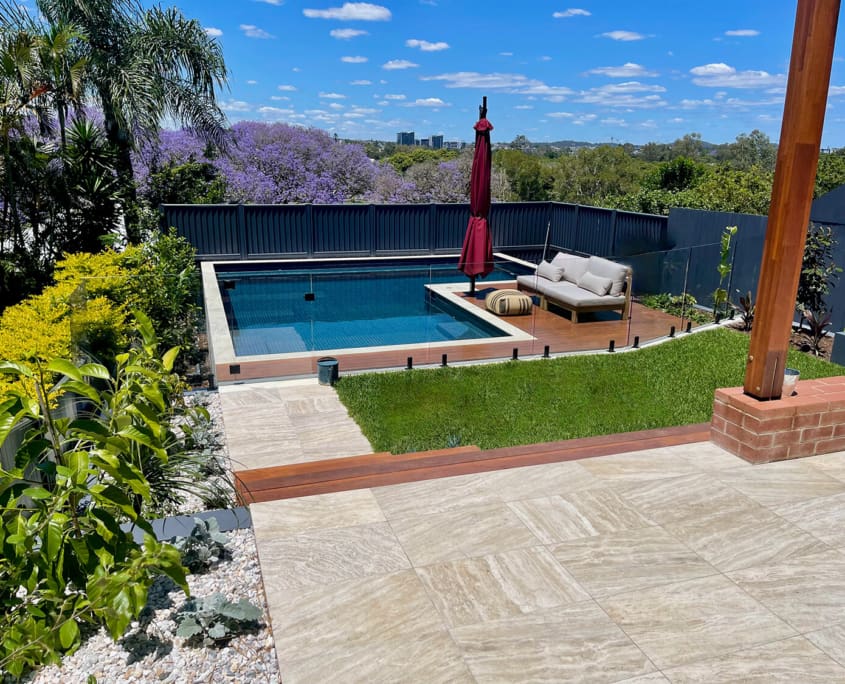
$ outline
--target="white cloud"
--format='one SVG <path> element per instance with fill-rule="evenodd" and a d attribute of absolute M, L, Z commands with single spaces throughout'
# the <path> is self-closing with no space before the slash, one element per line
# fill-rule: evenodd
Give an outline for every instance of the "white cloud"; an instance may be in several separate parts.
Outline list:
<path fill-rule="evenodd" d="M 281 96 L 273 95 L 274 96 L 270 96 L 270 99 L 274 101 L 290 101 L 290 98 L 285 96 Z"/>
<path fill-rule="evenodd" d="M 391 19 L 391 13 L 388 8 L 378 5 L 362 2 L 347 2 L 341 7 L 328 8 L 323 10 L 317 9 L 303 9 L 304 17 L 313 18 L 330 19 L 344 21 L 387 21 Z"/>
<path fill-rule="evenodd" d="M 249 85 L 255 85 L 259 82 L 256 80 L 254 80 L 250 79 L 252 80 L 248 80 L 245 82 Z"/>
<path fill-rule="evenodd" d="M 368 35 L 368 32 L 363 30 L 348 28 L 342 29 L 334 29 L 330 31 L 330 35 L 335 38 L 341 40 L 345 40 L 364 35 Z"/>
<path fill-rule="evenodd" d="M 845 86 L 830 86 L 827 94 L 831 97 L 836 96 L 845 95 Z"/>
<path fill-rule="evenodd" d="M 402 94 L 388 94 L 384 95 L 384 100 L 404 100 L 406 99 L 406 95 Z"/>
<path fill-rule="evenodd" d="M 760 31 L 753 29 L 738 29 L 736 30 L 729 30 L 725 31 L 725 36 L 738 37 L 752 37 L 760 35 Z"/>
<path fill-rule="evenodd" d="M 599 123 L 603 125 L 622 127 L 627 127 L 628 125 L 625 119 L 612 117 L 608 117 L 600 120 Z"/>
<path fill-rule="evenodd" d="M 261 39 L 271 39 L 275 37 L 268 32 L 254 25 L 245 24 L 241 24 L 240 28 L 247 37 Z"/>
<path fill-rule="evenodd" d="M 381 66 L 382 68 L 388 70 L 398 70 L 418 67 L 419 65 L 410 61 L 406 60 L 398 60 L 390 60 Z"/>
<path fill-rule="evenodd" d="M 352 107 L 352 111 L 362 114 L 374 114 L 380 112 L 381 110 L 373 108 L 369 108 L 357 106 Z"/>
<path fill-rule="evenodd" d="M 621 107 L 633 109 L 646 109 L 666 106 L 667 102 L 659 95 L 655 94 L 640 96 L 634 93 L 654 93 L 665 92 L 665 88 L 658 85 L 646 85 L 635 82 L 628 82 L 617 84 L 611 84 L 582 92 L 575 102 L 612 107 Z"/>
<path fill-rule="evenodd" d="M 213 27 L 206 27 L 204 30 L 206 34 L 210 37 L 214 38 L 218 38 L 222 36 L 223 32 L 221 29 Z"/>
<path fill-rule="evenodd" d="M 540 61 L 551 61 L 553 57 L 549 56 L 541 56 L 540 59 Z"/>
<path fill-rule="evenodd" d="M 500 56 L 509 57 L 513 56 L 514 53 L 512 52 L 500 52 L 499 54 Z"/>
<path fill-rule="evenodd" d="M 358 80 L 354 80 L 350 82 L 350 85 L 357 86 L 367 86 L 372 85 L 372 81 L 371 81 L 364 79 L 360 79 Z"/>
<path fill-rule="evenodd" d="M 283 84 L 285 85 L 278 85 L 277 88 L 279 91 L 283 91 L 288 92 L 296 91 L 297 89 L 295 86 L 291 85 Z"/>
<path fill-rule="evenodd" d="M 347 112 L 343 114 L 343 117 L 348 119 L 357 118 L 364 118 L 365 115 L 361 113 L 355 112 Z"/>
<path fill-rule="evenodd" d="M 330 104 L 329 105 L 330 108 L 336 110 L 340 110 L 345 108 L 344 105 L 334 102 Z"/>
<path fill-rule="evenodd" d="M 680 117 L 673 117 L 668 120 L 668 123 L 679 124 L 677 123 L 682 123 L 686 120 Z"/>
<path fill-rule="evenodd" d="M 691 68 L 690 73 L 694 76 L 692 80 L 694 84 L 705 87 L 730 88 L 758 88 L 782 86 L 787 78 L 782 74 L 771 74 L 767 72 L 754 70 L 740 71 L 724 63 L 712 63 Z"/>
<path fill-rule="evenodd" d="M 247 102 L 236 100 L 226 100 L 220 103 L 220 107 L 223 111 L 242 112 L 251 111 L 251 106 Z"/>
<path fill-rule="evenodd" d="M 300 72 L 301 70 L 301 68 L 297 67 L 293 67 L 291 70 L 294 72 Z"/>
<path fill-rule="evenodd" d="M 586 72 L 586 73 L 606 76 L 612 78 L 657 77 L 657 73 L 646 69 L 641 65 L 629 62 L 619 66 L 615 66 L 597 67 Z"/>
<path fill-rule="evenodd" d="M 446 88 L 474 88 L 494 90 L 501 90 L 507 92 L 544 97 L 556 96 L 561 97 L 572 94 L 572 90 L 566 87 L 550 86 L 541 81 L 529 78 L 521 74 L 494 73 L 484 74 L 477 72 L 453 72 L 427 77 L 420 77 L 422 81 L 434 80 L 446 82 Z"/>
<path fill-rule="evenodd" d="M 587 10 L 575 8 L 571 8 L 564 11 L 560 11 L 554 12 L 552 16 L 557 19 L 564 18 L 570 18 L 576 16 L 591 16 L 591 13 Z"/>
<path fill-rule="evenodd" d="M 613 31 L 607 32 L 600 34 L 603 37 L 609 38 L 616 41 L 636 41 L 645 39 L 648 36 L 635 32 L 620 30 L 615 30 Z"/>
<path fill-rule="evenodd" d="M 320 92 L 318 96 L 322 99 L 345 99 L 346 95 L 341 94 L 332 92 Z"/>
<path fill-rule="evenodd" d="M 547 116 L 554 118 L 574 118 L 575 114 L 568 112 L 550 112 Z"/>
<path fill-rule="evenodd" d="M 630 81 L 616 84 L 610 84 L 591 89 L 590 92 L 596 92 L 612 94 L 642 92 L 665 92 L 666 88 L 659 85 L 648 85 L 640 83 L 636 81 Z"/>
<path fill-rule="evenodd" d="M 282 5 L 284 0 L 256 0 L 257 2 L 261 2 L 267 4 L 278 6 Z"/>
<path fill-rule="evenodd" d="M 407 103 L 402 106 L 411 107 L 447 107 L 451 105 L 438 98 L 433 97 L 429 98 L 420 98 L 412 102 Z"/>
<path fill-rule="evenodd" d="M 364 63 L 368 61 L 368 58 L 363 56 L 344 56 L 340 58 L 341 62 L 356 64 L 360 63 Z"/>
<path fill-rule="evenodd" d="M 293 109 L 285 108 L 280 108 L 269 106 L 263 106 L 258 109 L 259 113 L 266 116 L 288 116 L 295 113 Z"/>
<path fill-rule="evenodd" d="M 518 105 L 514 107 L 514 109 L 519 110 L 530 110 L 534 109 L 533 105 Z"/>
<path fill-rule="evenodd" d="M 408 39 L 405 43 L 406 47 L 417 48 L 425 52 L 440 51 L 445 50 L 450 47 L 448 43 L 442 41 L 433 43 L 425 40 L 415 39 Z"/>
<path fill-rule="evenodd" d="M 390 103 L 386 101 L 379 101 L 377 104 L 380 106 L 389 106 Z"/>

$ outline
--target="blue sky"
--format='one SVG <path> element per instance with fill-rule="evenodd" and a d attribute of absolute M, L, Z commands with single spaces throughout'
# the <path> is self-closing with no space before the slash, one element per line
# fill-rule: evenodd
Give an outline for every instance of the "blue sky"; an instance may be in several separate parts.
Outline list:
<path fill-rule="evenodd" d="M 668 142 L 694 131 L 711 142 L 727 142 L 756 128 L 778 139 L 796 6 L 796 0 L 625 1 L 541 0 L 482 2 L 458 0 L 409 0 L 369 3 L 328 0 L 184 0 L 178 5 L 188 17 L 196 18 L 222 45 L 231 74 L 230 89 L 221 98 L 230 120 L 253 119 L 320 127 L 346 138 L 395 140 L 397 131 L 414 130 L 419 138 L 442 133 L 447 140 L 471 140 L 481 95 L 487 95 L 494 142 L 508 142 L 520 133 L 535 141 L 570 139 L 593 141 Z M 840 33 L 834 64 L 823 141 L 824 146 L 845 147 L 845 44 Z"/>

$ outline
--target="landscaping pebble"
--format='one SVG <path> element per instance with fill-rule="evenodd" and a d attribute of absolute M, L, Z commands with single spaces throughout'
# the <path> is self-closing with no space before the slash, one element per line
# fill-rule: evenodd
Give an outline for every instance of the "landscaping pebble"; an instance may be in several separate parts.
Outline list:
<path fill-rule="evenodd" d="M 252 633 L 239 635 L 220 647 L 203 647 L 176 636 L 176 614 L 187 598 L 168 578 L 160 578 L 150 589 L 147 606 L 138 621 L 134 622 L 120 640 L 114 643 L 103 628 L 95 633 L 73 654 L 65 657 L 60 666 L 48 666 L 28 678 L 30 684 L 86 684 L 92 675 L 98 684 L 145 684 L 149 683 L 186 684 L 216 683 L 271 684 L 281 682 L 278 667 L 253 532 L 246 529 L 228 533 L 230 540 L 226 547 L 231 555 L 204 574 L 189 574 L 188 581 L 192 597 L 205 597 L 218 592 L 233 602 L 243 597 L 262 608 L 263 614 L 259 629 Z M 228 465 L 218 394 L 210 392 L 205 395 L 205 402 L 220 433 L 222 446 L 221 460 Z M 183 512 L 197 512 L 196 506 Z"/>

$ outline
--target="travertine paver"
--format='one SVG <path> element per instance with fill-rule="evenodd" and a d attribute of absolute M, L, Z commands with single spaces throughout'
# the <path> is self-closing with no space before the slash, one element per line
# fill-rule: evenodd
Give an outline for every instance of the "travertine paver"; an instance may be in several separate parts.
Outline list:
<path fill-rule="evenodd" d="M 517 682 L 522 681 L 630 682 L 845 681 L 845 553 L 842 534 L 826 529 L 842 520 L 845 452 L 805 463 L 748 466 L 708 442 L 549 465 L 258 504 L 252 509 L 283 681 Z"/>
<path fill-rule="evenodd" d="M 229 453 L 235 471 L 306 462 L 371 453 L 372 447 L 351 418 L 332 387 L 319 385 L 316 379 L 308 379 L 229 385 L 220 388 L 220 397 Z"/>

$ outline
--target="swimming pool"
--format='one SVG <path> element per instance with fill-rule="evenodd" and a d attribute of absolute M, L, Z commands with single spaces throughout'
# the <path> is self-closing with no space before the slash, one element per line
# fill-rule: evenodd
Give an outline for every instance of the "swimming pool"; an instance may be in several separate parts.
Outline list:
<path fill-rule="evenodd" d="M 274 354 L 503 337 L 507 333 L 440 296 L 427 286 L 439 283 L 467 282 L 466 277 L 456 269 L 454 257 L 446 260 L 372 262 L 354 263 L 345 262 L 297 264 L 218 266 L 217 281 L 235 353 L 239 357 Z M 497 261 L 495 271 L 476 284 L 482 291 L 486 282 L 509 280 L 530 270 L 517 262 Z"/>

